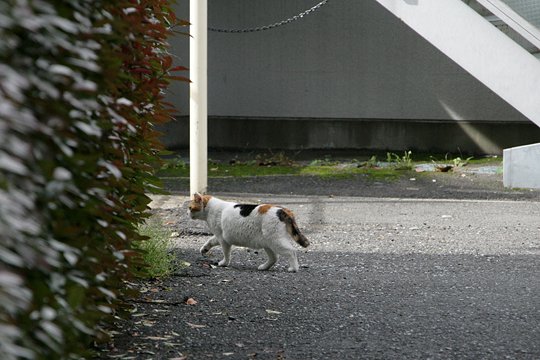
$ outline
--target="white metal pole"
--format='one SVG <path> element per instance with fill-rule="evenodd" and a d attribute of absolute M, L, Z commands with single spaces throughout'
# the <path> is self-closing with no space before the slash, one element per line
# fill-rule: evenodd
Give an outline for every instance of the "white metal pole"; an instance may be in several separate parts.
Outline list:
<path fill-rule="evenodd" d="M 191 81 L 190 88 L 190 190 L 192 195 L 196 192 L 205 192 L 207 188 L 207 0 L 190 0 L 190 77 Z"/>

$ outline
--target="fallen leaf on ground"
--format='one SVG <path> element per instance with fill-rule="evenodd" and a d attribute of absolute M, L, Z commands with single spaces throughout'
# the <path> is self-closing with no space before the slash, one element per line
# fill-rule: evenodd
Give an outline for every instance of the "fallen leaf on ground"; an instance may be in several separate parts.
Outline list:
<path fill-rule="evenodd" d="M 169 337 L 164 337 L 152 336 L 148 336 L 142 339 L 154 340 L 155 341 L 162 340 L 168 340 L 171 338 Z"/>
<path fill-rule="evenodd" d="M 198 303 L 195 299 L 191 298 L 189 298 L 184 302 L 188 305 L 196 305 Z"/>
<path fill-rule="evenodd" d="M 194 329 L 201 328 L 206 328 L 206 325 L 202 325 L 190 323 L 191 322 L 186 322 L 190 327 Z"/>
<path fill-rule="evenodd" d="M 158 299 L 152 299 L 148 297 L 146 297 L 142 300 L 146 303 L 157 304 L 161 304 L 166 302 L 166 300 Z"/>

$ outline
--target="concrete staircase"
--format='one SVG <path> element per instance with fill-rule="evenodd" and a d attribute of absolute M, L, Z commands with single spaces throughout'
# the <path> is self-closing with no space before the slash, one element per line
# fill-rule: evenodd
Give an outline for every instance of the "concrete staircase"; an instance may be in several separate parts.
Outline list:
<path fill-rule="evenodd" d="M 479 2 L 456 0 L 375 0 L 481 82 L 533 122 L 540 127 L 540 64 L 538 50 L 540 46 L 540 31 L 499 0 L 476 0 Z M 525 163 L 540 164 L 540 151 L 532 151 L 529 146 L 505 150 L 505 185 L 511 187 L 535 187 L 540 187 L 540 182 L 536 178 L 539 173 L 526 170 L 533 167 L 519 165 Z M 503 21 L 512 31 L 512 35 L 516 32 L 520 34 L 525 44 L 516 42 L 517 38 L 500 30 L 490 22 Z M 512 164 L 513 159 L 519 159 L 519 164 Z M 533 181 L 527 182 L 530 177 Z"/>

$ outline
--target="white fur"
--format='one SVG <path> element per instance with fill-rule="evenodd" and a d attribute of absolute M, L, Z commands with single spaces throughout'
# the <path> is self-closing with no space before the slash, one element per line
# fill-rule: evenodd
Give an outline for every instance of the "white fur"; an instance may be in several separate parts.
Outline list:
<path fill-rule="evenodd" d="M 254 249 L 264 249 L 268 256 L 268 261 L 257 268 L 260 270 L 268 270 L 274 265 L 280 255 L 286 257 L 289 263 L 288 272 L 297 272 L 299 267 L 296 253 L 291 236 L 287 233 L 286 226 L 277 216 L 278 207 L 272 207 L 264 214 L 259 213 L 257 207 L 246 217 L 240 215 L 240 207 L 235 208 L 236 203 L 228 202 L 212 197 L 202 211 L 188 212 L 192 218 L 206 221 L 210 230 L 214 235 L 204 245 L 200 250 L 203 255 L 209 251 L 213 246 L 221 245 L 225 257 L 219 262 L 219 266 L 229 266 L 232 245 L 246 247 Z"/>

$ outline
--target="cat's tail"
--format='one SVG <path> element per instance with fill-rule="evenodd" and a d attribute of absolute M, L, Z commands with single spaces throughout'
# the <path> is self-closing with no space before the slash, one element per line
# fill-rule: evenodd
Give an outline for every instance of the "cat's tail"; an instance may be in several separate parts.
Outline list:
<path fill-rule="evenodd" d="M 310 243 L 308 239 L 301 233 L 295 221 L 293 213 L 289 210 L 284 208 L 280 208 L 277 213 L 279 220 L 285 223 L 287 231 L 291 236 L 300 246 L 304 247 L 308 247 Z"/>

